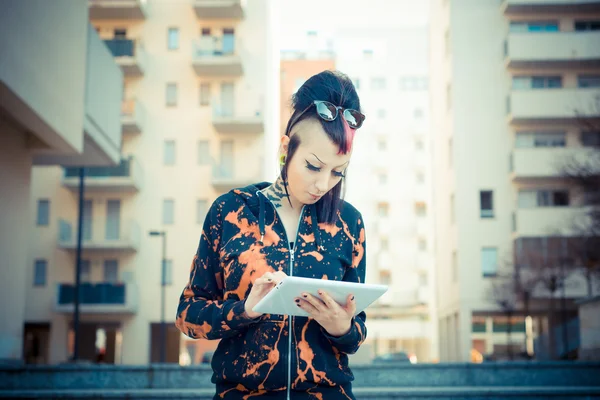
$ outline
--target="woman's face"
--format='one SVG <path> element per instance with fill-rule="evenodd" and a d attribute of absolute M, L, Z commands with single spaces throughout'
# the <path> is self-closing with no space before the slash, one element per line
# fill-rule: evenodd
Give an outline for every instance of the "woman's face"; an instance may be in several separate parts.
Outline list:
<path fill-rule="evenodd" d="M 325 194 L 340 182 L 345 173 L 351 157 L 351 151 L 346 154 L 339 154 L 339 148 L 327 135 L 319 121 L 311 118 L 303 120 L 297 123 L 292 130 L 291 135 L 300 135 L 301 143 L 288 164 L 287 176 L 288 180 L 288 191 L 292 199 L 302 204 L 310 204 L 315 203 Z M 286 155 L 289 137 L 283 136 L 282 149 Z"/>

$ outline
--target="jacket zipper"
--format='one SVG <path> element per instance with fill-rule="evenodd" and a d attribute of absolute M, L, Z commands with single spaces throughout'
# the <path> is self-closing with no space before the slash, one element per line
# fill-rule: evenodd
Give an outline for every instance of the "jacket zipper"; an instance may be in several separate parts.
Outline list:
<path fill-rule="evenodd" d="M 291 372 L 292 364 L 291 366 L 292 354 L 292 346 L 293 326 L 294 316 L 288 315 L 289 320 L 288 345 L 288 373 L 287 396 L 287 400 L 291 400 L 290 396 L 291 392 Z M 298 222 L 294 244 L 294 248 L 292 248 L 286 234 L 286 240 L 290 254 L 290 272 L 289 276 L 293 276 L 294 254 L 295 256 L 296 245 L 299 227 L 304 213 L 304 207 L 303 205 L 301 212 Z M 285 226 L 284 231 L 285 233 Z"/>

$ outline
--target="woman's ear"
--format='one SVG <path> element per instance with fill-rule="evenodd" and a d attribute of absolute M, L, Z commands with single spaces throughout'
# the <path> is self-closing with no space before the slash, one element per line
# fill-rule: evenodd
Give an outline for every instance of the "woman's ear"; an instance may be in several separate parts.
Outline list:
<path fill-rule="evenodd" d="M 280 146 L 279 153 L 287 155 L 288 151 L 288 147 L 290 139 L 289 136 L 285 135 L 283 135 L 280 140 Z"/>

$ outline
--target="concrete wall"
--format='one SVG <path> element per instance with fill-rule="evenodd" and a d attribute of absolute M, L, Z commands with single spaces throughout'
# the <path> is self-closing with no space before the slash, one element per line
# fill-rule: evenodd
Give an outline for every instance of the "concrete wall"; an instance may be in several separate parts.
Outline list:
<path fill-rule="evenodd" d="M 597 317 L 600 315 L 600 295 L 583 301 L 579 305 L 580 337 L 580 342 L 579 357 L 581 360 L 596 361 L 600 360 L 600 318 Z"/>
<path fill-rule="evenodd" d="M 23 322 L 25 318 L 25 309 L 24 294 L 32 281 L 27 281 L 31 275 L 34 268 L 27 255 L 31 245 L 30 227 L 35 221 L 35 214 L 30 213 L 28 200 L 30 196 L 31 155 L 27 147 L 27 141 L 25 135 L 18 131 L 4 119 L 0 116 L 0 168 L 3 172 L 0 178 L 0 201 L 2 212 L 0 212 L 0 269 L 3 281 L 0 292 L 0 315 L 2 322 L 0 326 L 0 359 L 19 360 L 22 354 Z"/>

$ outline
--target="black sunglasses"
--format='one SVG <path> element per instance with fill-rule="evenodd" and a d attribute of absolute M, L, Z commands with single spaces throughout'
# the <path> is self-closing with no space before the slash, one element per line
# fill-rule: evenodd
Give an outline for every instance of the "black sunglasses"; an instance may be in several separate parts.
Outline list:
<path fill-rule="evenodd" d="M 290 131 L 294 124 L 314 105 L 319 116 L 322 119 L 329 122 L 334 121 L 338 116 L 338 110 L 342 110 L 342 115 L 348 124 L 353 129 L 357 129 L 361 127 L 365 119 L 365 115 L 354 109 L 345 109 L 341 106 L 337 106 L 327 101 L 316 100 L 303 111 L 302 111 L 290 126 Z"/>

